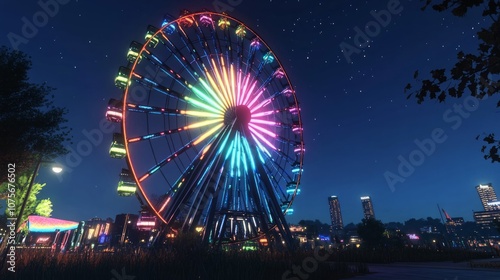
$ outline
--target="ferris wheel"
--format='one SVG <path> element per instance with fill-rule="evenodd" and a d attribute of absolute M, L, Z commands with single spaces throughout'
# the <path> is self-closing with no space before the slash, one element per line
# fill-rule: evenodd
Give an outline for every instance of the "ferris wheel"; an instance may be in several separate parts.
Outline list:
<path fill-rule="evenodd" d="M 299 104 L 293 87 L 280 61 L 264 40 L 242 22 L 225 14 L 207 11 L 192 13 L 185 11 L 178 19 L 166 18 L 160 27 L 148 26 L 144 43 L 132 42 L 127 54 L 128 64 L 120 68 L 115 83 L 123 92 L 122 99 L 110 99 L 106 115 L 110 121 L 122 123 L 122 133 L 114 135 L 110 156 L 117 158 L 126 158 L 129 170 L 122 170 L 118 191 L 122 195 L 137 195 L 162 222 L 183 231 L 199 231 L 205 243 L 218 245 L 254 239 L 264 236 L 291 246 L 291 236 L 285 217 L 293 213 L 292 203 L 300 188 L 304 152 L 303 133 Z"/>

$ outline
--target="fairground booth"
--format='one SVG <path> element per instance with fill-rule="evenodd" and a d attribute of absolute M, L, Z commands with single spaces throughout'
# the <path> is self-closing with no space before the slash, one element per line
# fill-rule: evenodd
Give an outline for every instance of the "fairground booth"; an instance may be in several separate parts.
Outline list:
<path fill-rule="evenodd" d="M 57 251 L 64 251 L 68 248 L 71 238 L 79 223 L 77 222 L 40 216 L 34 215 L 30 215 L 25 223 L 22 225 L 20 230 L 25 231 L 27 234 L 23 242 L 26 247 L 35 248 L 42 248 L 51 249 Z"/>

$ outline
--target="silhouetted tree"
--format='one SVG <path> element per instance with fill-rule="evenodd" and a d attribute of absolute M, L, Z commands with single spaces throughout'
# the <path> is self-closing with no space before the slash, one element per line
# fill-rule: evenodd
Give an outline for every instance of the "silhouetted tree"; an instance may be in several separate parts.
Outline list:
<path fill-rule="evenodd" d="M 463 17 L 472 9 L 477 9 L 481 6 L 483 19 L 490 27 L 482 28 L 476 33 L 479 41 L 476 53 L 465 53 L 461 50 L 457 54 L 457 60 L 454 66 L 448 71 L 444 68 L 430 70 L 430 78 L 420 79 L 418 69 L 413 76 L 417 88 L 412 90 L 413 86 L 409 83 L 405 88 L 405 93 L 409 93 L 408 98 L 415 97 L 419 104 L 428 99 L 436 99 L 440 102 L 444 102 L 447 97 L 459 98 L 468 95 L 478 99 L 485 99 L 500 92 L 500 84 L 498 76 L 500 72 L 500 1 L 496 0 L 425 0 L 425 4 L 422 8 L 423 11 L 430 6 L 436 11 L 440 12 L 451 11 L 452 15 L 458 17 Z M 496 137 L 494 133 L 484 133 L 475 139 L 482 139 L 485 143 L 481 150 L 484 154 L 484 158 L 493 162 L 500 162 L 500 139 Z M 500 100 L 496 106 L 500 107 Z"/>
<path fill-rule="evenodd" d="M 422 228 L 426 228 L 431 227 L 432 231 L 434 231 L 434 229 L 438 232 L 444 232 L 445 230 L 444 226 L 439 219 L 435 219 L 431 217 L 427 217 L 426 219 L 421 218 L 419 219 L 412 218 L 404 222 L 404 226 L 402 228 L 404 232 L 409 233 L 413 233 L 415 234 L 420 233 Z"/>
<path fill-rule="evenodd" d="M 384 242 L 385 237 L 384 236 L 385 229 L 383 223 L 379 220 L 371 218 L 369 219 L 362 219 L 362 221 L 357 227 L 357 231 L 359 236 L 362 240 L 364 245 L 368 248 L 380 247 Z"/>
<path fill-rule="evenodd" d="M 66 109 L 54 106 L 53 101 L 54 97 L 52 93 L 54 89 L 44 84 L 29 83 L 28 72 L 31 68 L 30 58 L 22 52 L 11 50 L 4 46 L 0 50 L 0 130 L 2 134 L 0 138 L 1 151 L 0 156 L 0 182 L 5 182 L 7 177 L 7 164 L 16 163 L 16 173 L 31 169 L 35 161 L 41 156 L 47 161 L 68 152 L 63 145 L 69 139 L 70 129 L 62 125 L 68 121 L 65 119 Z"/>
<path fill-rule="evenodd" d="M 301 226 L 306 227 L 306 234 L 313 236 L 317 236 L 319 234 L 325 235 L 329 235 L 330 227 L 328 224 L 323 223 L 317 219 L 315 221 L 309 220 L 302 220 L 297 223 Z"/>

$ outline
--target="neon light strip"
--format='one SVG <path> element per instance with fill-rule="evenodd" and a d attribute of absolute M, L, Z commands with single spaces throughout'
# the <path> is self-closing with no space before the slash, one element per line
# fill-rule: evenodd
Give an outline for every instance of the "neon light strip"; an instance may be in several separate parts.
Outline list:
<path fill-rule="evenodd" d="M 184 97 L 184 98 L 187 102 L 192 104 L 195 106 L 201 107 L 204 108 L 209 111 L 216 113 L 222 114 L 222 112 L 221 111 L 214 108 L 203 103 L 202 102 L 187 96 Z"/>
<path fill-rule="evenodd" d="M 251 124 L 256 124 L 256 123 L 269 125 L 272 126 L 276 126 L 277 124 L 276 122 L 270 121 L 265 120 L 257 119 L 252 118 L 250 121 Z M 253 118 L 253 115 L 252 116 Z"/>
<path fill-rule="evenodd" d="M 218 114 L 206 112 L 200 111 L 186 110 L 182 110 L 179 112 L 183 115 L 201 117 L 206 117 L 217 118 L 221 117 L 221 114 Z"/>
<path fill-rule="evenodd" d="M 256 125 L 250 123 L 249 126 L 250 126 L 255 129 L 256 129 L 269 136 L 274 138 L 278 137 L 276 136 L 278 135 L 266 129 Z"/>
<path fill-rule="evenodd" d="M 184 129 L 188 129 L 197 128 L 210 125 L 216 123 L 222 122 L 223 120 L 222 118 L 218 118 L 218 119 L 204 121 L 191 124 L 185 127 L 184 128 Z"/>
<path fill-rule="evenodd" d="M 277 150 L 277 148 L 273 145 L 259 133 L 254 129 L 251 127 L 249 127 L 250 131 L 254 132 L 253 133 L 253 135 L 257 136 L 260 139 L 270 147 L 275 150 Z"/>
<path fill-rule="evenodd" d="M 197 145 L 198 144 L 204 140 L 208 137 L 213 134 L 218 130 L 225 124 L 221 123 L 219 124 L 208 131 L 206 132 L 193 142 L 193 145 Z"/>

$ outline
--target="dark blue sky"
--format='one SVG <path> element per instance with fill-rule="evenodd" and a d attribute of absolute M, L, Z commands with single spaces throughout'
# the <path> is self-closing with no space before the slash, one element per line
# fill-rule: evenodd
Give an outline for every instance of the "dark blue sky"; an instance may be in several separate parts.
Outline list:
<path fill-rule="evenodd" d="M 422 77 L 430 69 L 451 65 L 458 50 L 472 51 L 477 44 L 476 31 L 488 22 L 473 14 L 461 19 L 431 11 L 421 12 L 419 1 L 249 1 L 165 1 L 93 1 L 59 0 L 58 11 L 44 18 L 43 8 L 35 1 L 10 1 L 0 4 L 0 45 L 12 46 L 13 37 L 19 40 L 18 48 L 31 56 L 33 63 L 32 82 L 44 82 L 56 88 L 56 103 L 69 109 L 69 124 L 73 129 L 73 143 L 68 145 L 72 153 L 57 160 L 68 168 L 58 179 L 44 168 L 37 180 L 48 183 L 41 196 L 51 198 L 54 205 L 53 217 L 73 220 L 113 217 L 119 213 L 138 211 L 139 204 L 135 198 L 125 198 L 116 196 L 116 186 L 120 169 L 126 165 L 123 161 L 110 159 L 108 155 L 111 133 L 99 124 L 103 119 L 108 99 L 120 93 L 113 83 L 118 67 L 127 63 L 125 56 L 131 40 L 142 40 L 148 24 L 160 25 L 164 14 L 178 15 L 183 8 L 193 11 L 216 9 L 214 3 L 233 3 L 228 13 L 244 22 L 266 40 L 282 62 L 296 90 L 302 109 L 306 150 L 301 194 L 294 205 L 295 213 L 288 221 L 297 222 L 301 219 L 318 219 L 329 222 L 327 196 L 339 195 L 345 223 L 358 223 L 362 217 L 360 196 L 368 195 L 372 197 L 376 217 L 384 222 L 406 220 L 412 217 L 439 217 L 437 203 L 452 216 L 460 216 L 472 221 L 472 210 L 483 210 L 474 187 L 478 184 L 491 182 L 500 189 L 499 166 L 483 160 L 480 151 L 482 143 L 474 139 L 477 134 L 494 131 L 498 112 L 493 99 L 476 102 L 466 99 L 448 99 L 445 105 L 430 101 L 419 105 L 403 93 L 404 86 L 412 80 L 413 72 L 419 68 Z M 341 46 L 354 48 L 357 27 L 364 31 L 368 23 L 372 41 L 360 47 L 347 58 L 341 51 Z M 398 168 L 402 159 L 414 164 L 413 169 L 400 174 Z M 385 28 L 374 22 L 372 10 L 385 15 Z M 36 31 L 24 29 L 23 17 L 32 23 L 34 16 L 39 26 Z M 401 176 L 400 180 L 388 183 L 385 176 L 389 172 Z M 425 143 L 429 151 L 420 151 L 415 141 Z M 81 150 L 85 144 L 91 149 Z M 95 137 L 89 142 L 89 133 Z M 426 141 L 433 138 L 439 143 Z"/>

